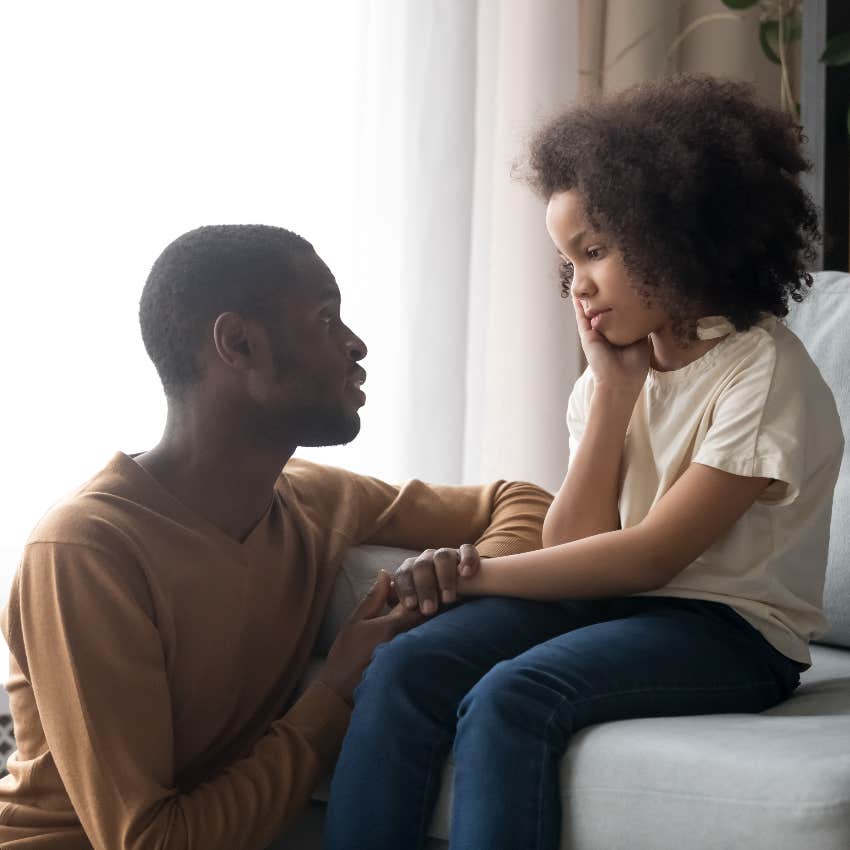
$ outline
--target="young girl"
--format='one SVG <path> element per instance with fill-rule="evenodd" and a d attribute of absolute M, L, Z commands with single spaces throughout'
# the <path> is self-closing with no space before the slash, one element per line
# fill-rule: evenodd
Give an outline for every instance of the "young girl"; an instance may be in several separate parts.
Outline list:
<path fill-rule="evenodd" d="M 539 133 L 531 147 L 530 180 L 547 202 L 546 226 L 562 262 L 562 291 L 571 301 L 588 365 L 569 400 L 570 461 L 566 477 L 546 517 L 541 551 L 483 561 L 476 576 L 459 579 L 459 594 L 472 598 L 379 648 L 358 689 L 352 723 L 334 776 L 326 830 L 327 849 L 422 848 L 447 756 L 452 748 L 455 770 L 450 842 L 452 850 L 557 849 L 560 839 L 559 764 L 574 732 L 591 724 L 634 717 L 761 711 L 789 697 L 810 661 L 807 643 L 823 626 L 821 607 L 831 502 L 844 444 L 833 398 L 806 351 L 780 320 L 811 280 L 803 265 L 817 236 L 817 213 L 796 180 L 807 166 L 800 153 L 798 130 L 787 116 L 756 103 L 748 85 L 701 76 L 683 76 L 638 86 L 560 116 Z"/>

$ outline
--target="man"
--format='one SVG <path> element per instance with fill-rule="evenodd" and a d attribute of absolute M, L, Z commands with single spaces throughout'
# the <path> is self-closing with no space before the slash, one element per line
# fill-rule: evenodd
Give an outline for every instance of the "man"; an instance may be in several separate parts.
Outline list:
<path fill-rule="evenodd" d="M 9 759 L 9 776 L 0 783 L 0 847 L 18 850 L 261 850 L 279 834 L 334 762 L 349 718 L 354 689 L 376 645 L 419 623 L 455 596 L 458 569 L 476 569 L 479 557 L 536 549 L 550 496 L 532 485 L 498 483 L 485 487 L 431 487 L 414 480 L 401 487 L 290 458 L 297 446 L 347 443 L 358 433 L 366 346 L 340 319 L 340 295 L 335 279 L 308 242 L 286 230 L 263 226 L 216 226 L 188 232 L 165 249 L 150 273 L 139 306 L 144 343 L 161 377 L 169 406 L 164 436 L 154 449 L 133 457 L 121 453 L 39 524 L 28 543 L 1 623 L 12 654 L 8 686 L 19 750 Z M 318 678 L 295 700 L 294 687 L 302 675 L 341 561 L 349 547 L 363 542 L 421 548 L 437 545 L 397 574 L 396 589 L 384 573 L 337 639 Z M 385 603 L 399 596 L 405 601 L 383 614 Z"/>

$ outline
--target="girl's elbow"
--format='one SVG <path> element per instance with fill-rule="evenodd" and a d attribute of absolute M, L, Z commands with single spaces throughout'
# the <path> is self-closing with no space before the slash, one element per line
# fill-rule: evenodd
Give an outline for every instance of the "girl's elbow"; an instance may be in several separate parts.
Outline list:
<path fill-rule="evenodd" d="M 541 533 L 542 548 L 548 548 L 566 543 L 572 542 L 577 538 L 570 534 L 570 530 L 559 526 L 553 521 L 549 521 L 548 516 L 544 521 Z"/>
<path fill-rule="evenodd" d="M 553 529 L 548 528 L 544 525 L 541 536 L 542 548 L 548 548 L 559 545 L 566 542 L 572 542 L 569 540 L 565 539 L 563 535 L 556 534 Z"/>

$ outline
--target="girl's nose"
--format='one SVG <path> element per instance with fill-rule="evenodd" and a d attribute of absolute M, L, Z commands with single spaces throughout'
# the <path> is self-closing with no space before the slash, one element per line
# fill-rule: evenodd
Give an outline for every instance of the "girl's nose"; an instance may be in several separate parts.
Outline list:
<path fill-rule="evenodd" d="M 576 271 L 573 278 L 572 289 L 577 297 L 591 297 L 596 291 L 595 285 L 590 277 L 585 274 L 581 274 Z"/>

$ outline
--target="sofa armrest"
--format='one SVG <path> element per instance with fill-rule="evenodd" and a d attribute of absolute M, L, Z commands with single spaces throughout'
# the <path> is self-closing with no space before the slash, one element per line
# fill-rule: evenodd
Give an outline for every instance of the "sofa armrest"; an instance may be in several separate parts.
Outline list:
<path fill-rule="evenodd" d="M 334 586 L 313 650 L 313 655 L 326 656 L 341 627 L 351 614 L 359 602 L 372 586 L 379 571 L 384 569 L 392 573 L 406 558 L 420 554 L 421 552 L 380 546 L 365 545 L 351 548 L 345 558 Z"/>

